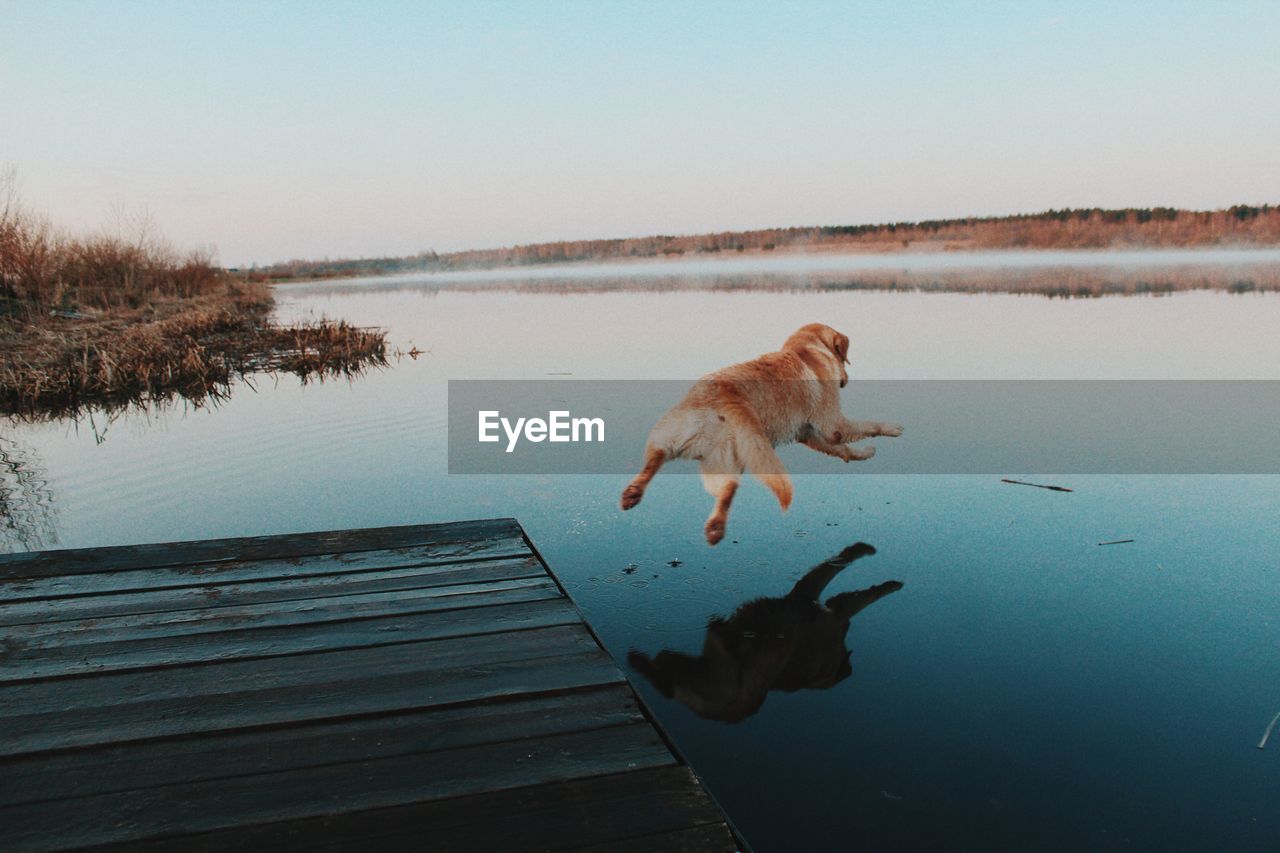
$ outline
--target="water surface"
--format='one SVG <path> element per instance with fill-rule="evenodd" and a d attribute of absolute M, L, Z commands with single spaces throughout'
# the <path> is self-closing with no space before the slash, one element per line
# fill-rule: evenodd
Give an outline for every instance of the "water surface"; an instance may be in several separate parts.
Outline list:
<path fill-rule="evenodd" d="M 74 547 L 505 516 L 518 517 L 618 660 L 703 651 L 710 617 L 727 617 L 752 600 L 783 598 L 809 570 L 860 541 L 876 548 L 834 575 L 821 599 L 898 580 L 903 586 L 854 614 L 843 641 L 794 602 L 756 604 L 728 625 L 736 675 L 777 682 L 749 714 L 708 712 L 726 688 L 694 683 L 726 672 L 715 648 L 668 698 L 641 674 L 631 671 L 659 718 L 756 849 L 1214 849 L 1273 850 L 1280 846 L 1280 743 L 1256 750 L 1262 729 L 1280 707 L 1280 484 L 1275 477 L 1075 476 L 1051 481 L 1076 490 L 1068 494 L 1001 484 L 996 476 L 812 476 L 797 478 L 795 505 L 783 516 L 766 489 L 748 480 L 738 494 L 725 543 L 711 550 L 700 532 L 711 503 L 695 477 L 660 476 L 635 512 L 619 513 L 616 500 L 626 478 L 446 476 L 444 439 L 446 379 L 501 378 L 685 379 L 771 349 L 803 323 L 823 321 L 851 335 L 853 367 L 845 408 L 857 416 L 893 419 L 893 412 L 858 412 L 857 378 L 1261 378 L 1280 379 L 1280 295 L 1189 291 L 1168 295 L 1065 300 L 1028 295 L 831 290 L 617 287 L 600 290 L 452 288 L 414 279 L 281 289 L 280 313 L 289 318 L 320 313 L 390 329 L 393 346 L 424 351 L 351 383 L 260 379 L 215 408 L 185 408 L 4 428 L 5 465 L 26 472 L 26 539 L 9 532 L 6 547 Z"/>

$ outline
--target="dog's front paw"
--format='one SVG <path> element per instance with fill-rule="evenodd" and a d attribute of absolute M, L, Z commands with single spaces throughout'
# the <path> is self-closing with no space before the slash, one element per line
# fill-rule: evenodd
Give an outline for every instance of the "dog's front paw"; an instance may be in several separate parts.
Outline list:
<path fill-rule="evenodd" d="M 890 437 L 897 437 L 903 435 L 903 426 L 896 424 L 881 424 L 878 433 L 880 435 Z"/>
<path fill-rule="evenodd" d="M 865 447 L 850 448 L 849 451 L 848 461 L 865 461 L 874 457 L 877 449 L 873 446 L 863 446 Z"/>

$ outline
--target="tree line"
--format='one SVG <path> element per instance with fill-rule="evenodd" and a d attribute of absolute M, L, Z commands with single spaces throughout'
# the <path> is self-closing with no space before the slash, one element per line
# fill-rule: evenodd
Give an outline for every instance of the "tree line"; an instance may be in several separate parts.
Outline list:
<path fill-rule="evenodd" d="M 864 251 L 1121 248 L 1153 248 L 1280 245 L 1280 206 L 1238 204 L 1221 210 L 1193 211 L 1164 207 L 1111 209 L 1097 208 L 1069 208 L 999 217 L 972 217 L 872 224 L 794 227 L 688 235 L 658 235 L 630 238 L 563 241 L 446 253 L 424 251 L 411 256 L 351 259 L 295 260 L 239 272 L 249 278 L 264 281 L 300 278 L 324 278 L 608 260 L 784 250 L 841 249 Z"/>

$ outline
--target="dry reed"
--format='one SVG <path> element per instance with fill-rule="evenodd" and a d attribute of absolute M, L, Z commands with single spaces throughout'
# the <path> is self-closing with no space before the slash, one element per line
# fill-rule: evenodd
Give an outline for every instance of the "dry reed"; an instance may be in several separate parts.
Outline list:
<path fill-rule="evenodd" d="M 10 195 L 0 192 L 0 414 L 31 417 L 71 415 L 88 406 L 118 407 L 180 396 L 198 403 L 227 395 L 234 379 L 258 371 L 286 371 L 306 379 L 357 374 L 368 366 L 386 364 L 385 333 L 326 320 L 282 328 L 269 322 L 273 301 L 269 287 L 236 279 L 213 264 L 210 254 L 179 254 L 141 229 L 133 239 L 109 236 L 70 238 L 57 233 L 48 223 L 19 209 Z"/>

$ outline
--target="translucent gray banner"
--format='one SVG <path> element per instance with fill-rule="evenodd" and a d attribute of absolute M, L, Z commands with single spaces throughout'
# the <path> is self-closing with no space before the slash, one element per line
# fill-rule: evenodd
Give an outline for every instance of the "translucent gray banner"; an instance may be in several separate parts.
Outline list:
<path fill-rule="evenodd" d="M 854 450 L 874 445 L 874 458 L 847 463 L 799 444 L 780 444 L 776 452 L 790 473 L 807 474 L 1280 474 L 1280 381 L 1266 380 L 1052 380 L 1046 381 L 882 380 L 852 382 L 840 392 L 840 408 L 849 419 L 901 424 L 901 437 L 878 436 L 847 445 Z M 448 384 L 448 471 L 453 474 L 634 474 L 643 462 L 647 436 L 658 419 L 685 396 L 695 382 L 666 380 L 451 380 Z M 663 472 L 696 473 L 697 464 L 673 464 Z"/>

